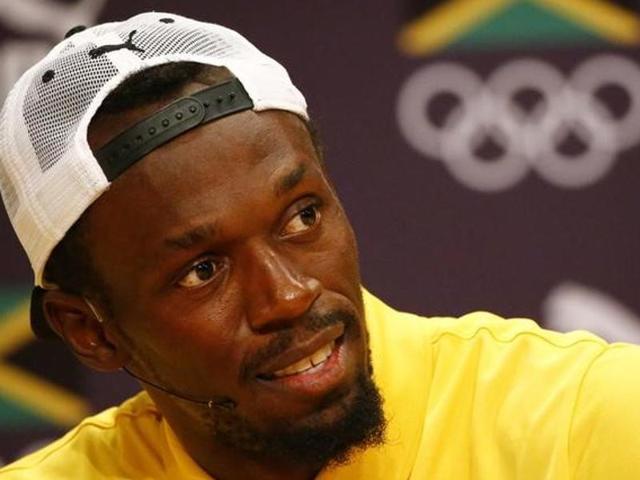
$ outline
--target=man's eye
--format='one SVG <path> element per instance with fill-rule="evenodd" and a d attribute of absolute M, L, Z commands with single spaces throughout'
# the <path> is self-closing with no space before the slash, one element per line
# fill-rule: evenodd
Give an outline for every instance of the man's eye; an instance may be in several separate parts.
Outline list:
<path fill-rule="evenodd" d="M 310 230 L 320 219 L 320 213 L 316 205 L 311 205 L 299 211 L 285 226 L 282 232 L 284 236 L 295 235 Z"/>
<path fill-rule="evenodd" d="M 219 268 L 218 264 L 212 259 L 207 259 L 205 260 L 201 260 L 194 264 L 188 272 L 177 282 L 181 287 L 190 288 L 200 287 L 210 282 L 215 276 Z"/>

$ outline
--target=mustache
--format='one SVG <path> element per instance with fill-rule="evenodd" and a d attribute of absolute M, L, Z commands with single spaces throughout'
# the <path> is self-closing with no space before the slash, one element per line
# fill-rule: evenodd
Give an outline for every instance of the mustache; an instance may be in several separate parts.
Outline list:
<path fill-rule="evenodd" d="M 241 371 L 242 378 L 246 379 L 251 377 L 253 372 L 255 372 L 265 361 L 286 351 L 293 345 L 299 341 L 304 340 L 313 334 L 333 325 L 343 323 L 345 331 L 349 331 L 359 332 L 359 329 L 353 327 L 357 324 L 358 320 L 353 312 L 341 309 L 331 311 L 323 314 L 315 313 L 311 313 L 302 318 L 297 324 L 297 327 L 275 332 L 272 339 L 264 346 L 251 355 L 243 364 Z"/>

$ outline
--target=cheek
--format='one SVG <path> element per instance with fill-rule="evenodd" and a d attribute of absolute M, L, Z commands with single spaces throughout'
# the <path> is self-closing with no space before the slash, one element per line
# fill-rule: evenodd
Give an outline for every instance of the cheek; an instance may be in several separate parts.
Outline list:
<path fill-rule="evenodd" d="M 312 258 L 310 276 L 314 276 L 319 279 L 326 289 L 344 293 L 352 299 L 359 296 L 360 286 L 360 280 L 357 245 L 353 230 L 343 214 L 329 224 L 324 225 L 325 231 L 325 240 L 312 252 Z"/>
<path fill-rule="evenodd" d="M 238 324 L 239 313 L 232 307 L 231 302 L 208 295 L 197 301 L 178 301 L 174 298 L 161 301 L 157 300 L 153 302 L 153 308 L 140 303 L 135 309 L 131 309 L 121 323 L 126 334 L 133 342 L 133 347 L 138 355 L 142 355 L 155 364 L 176 370 L 184 368 L 208 368 L 221 364 L 223 359 L 227 363 L 240 353 L 237 348 Z"/>
<path fill-rule="evenodd" d="M 341 214 L 339 218 L 338 239 L 337 238 L 338 261 L 340 262 L 345 273 L 356 280 L 358 284 L 360 283 L 359 272 L 359 259 L 357 243 L 354 232 L 343 211 L 341 210 Z"/>

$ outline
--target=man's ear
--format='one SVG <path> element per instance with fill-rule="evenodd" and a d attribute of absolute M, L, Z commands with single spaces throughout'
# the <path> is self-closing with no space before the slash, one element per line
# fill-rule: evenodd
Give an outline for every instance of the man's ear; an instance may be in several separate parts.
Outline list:
<path fill-rule="evenodd" d="M 43 302 L 43 308 L 44 314 L 50 326 L 65 342 L 80 361 L 91 368 L 100 371 L 114 371 L 124 366 L 126 362 L 126 356 L 122 350 L 108 340 L 105 330 L 105 325 L 84 297 L 57 290 L 50 290 L 44 293 Z"/>

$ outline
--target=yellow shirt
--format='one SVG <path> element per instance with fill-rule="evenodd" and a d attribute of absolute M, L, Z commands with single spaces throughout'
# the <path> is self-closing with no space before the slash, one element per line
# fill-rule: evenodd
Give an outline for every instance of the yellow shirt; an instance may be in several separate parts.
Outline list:
<path fill-rule="evenodd" d="M 439 479 L 536 480 L 581 479 L 623 480 L 640 478 L 640 347 L 622 344 L 610 345 L 586 332 L 560 334 L 540 329 L 533 321 L 517 319 L 505 320 L 487 313 L 475 313 L 459 318 L 424 318 L 394 311 L 365 291 L 367 318 L 376 380 L 385 399 L 385 412 L 390 424 L 385 446 L 359 454 L 349 465 L 321 472 L 320 479 L 414 480 Z M 147 395 L 142 393 L 120 405 L 87 419 L 56 442 L 0 470 L 1 480 L 114 479 L 210 479 L 188 456 Z"/>

